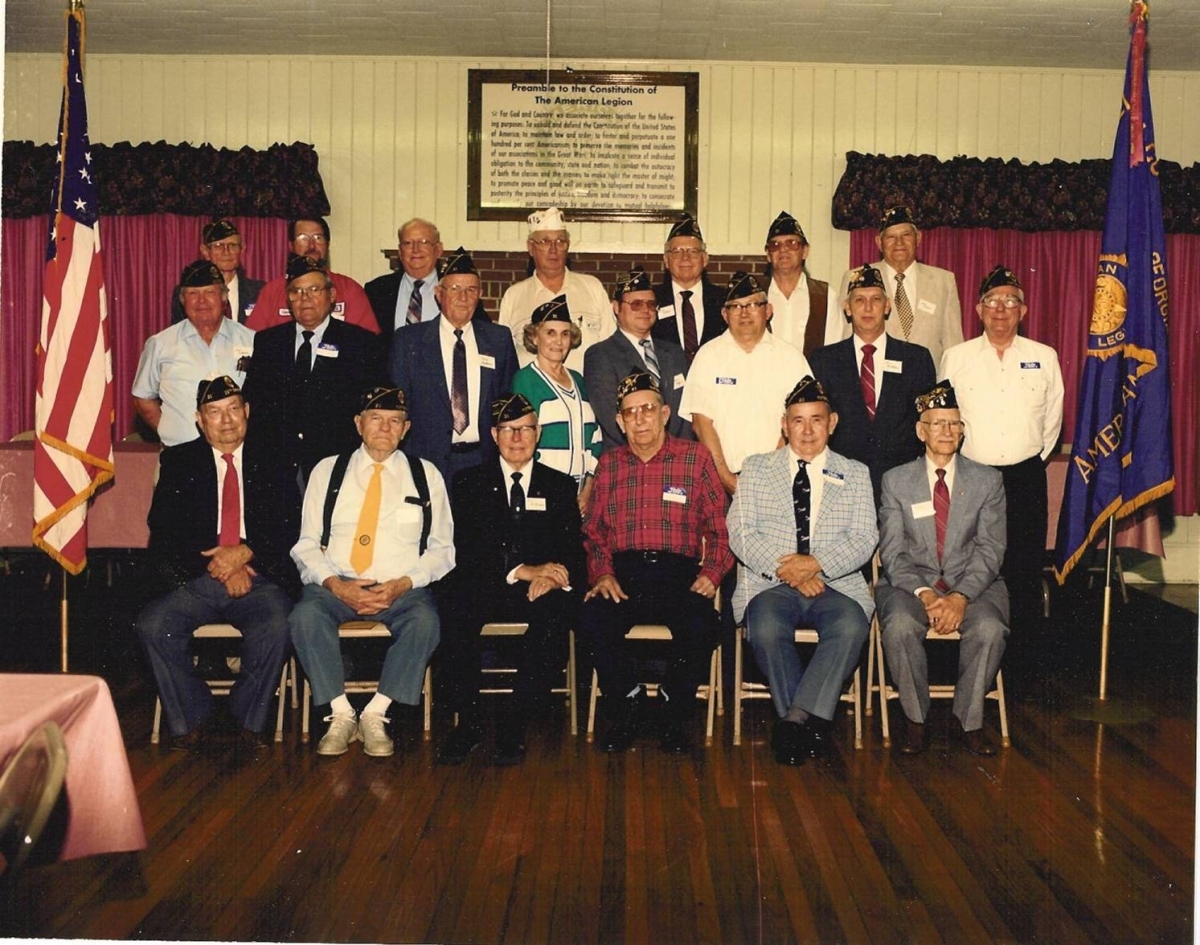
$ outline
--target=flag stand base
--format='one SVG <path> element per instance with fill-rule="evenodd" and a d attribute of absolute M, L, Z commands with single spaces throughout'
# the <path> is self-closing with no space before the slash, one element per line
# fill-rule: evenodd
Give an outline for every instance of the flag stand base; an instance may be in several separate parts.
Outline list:
<path fill-rule="evenodd" d="M 1132 725 L 1147 721 L 1154 717 L 1154 713 L 1146 704 L 1126 699 L 1112 697 L 1104 699 L 1090 697 L 1081 700 L 1068 714 L 1070 718 L 1083 721 L 1089 721 L 1113 725 Z"/>

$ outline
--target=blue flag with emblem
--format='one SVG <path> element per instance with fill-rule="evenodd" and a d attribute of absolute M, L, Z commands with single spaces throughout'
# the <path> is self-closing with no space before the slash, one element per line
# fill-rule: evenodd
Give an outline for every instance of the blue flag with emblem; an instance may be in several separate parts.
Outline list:
<path fill-rule="evenodd" d="M 1070 464 L 1058 527 L 1056 575 L 1060 585 L 1111 517 L 1119 518 L 1174 490 L 1167 338 L 1168 310 L 1168 276 L 1151 104 L 1145 63 L 1146 3 L 1134 0 L 1131 17 L 1133 31 L 1114 151 L 1104 230 L 1096 277 L 1086 359 L 1083 370 Z"/>

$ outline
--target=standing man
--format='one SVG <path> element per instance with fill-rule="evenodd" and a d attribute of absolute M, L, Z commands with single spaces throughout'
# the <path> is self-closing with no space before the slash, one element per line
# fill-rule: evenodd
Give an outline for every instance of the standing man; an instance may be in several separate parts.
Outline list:
<path fill-rule="evenodd" d="M 664 401 L 670 409 L 666 430 L 673 436 L 685 439 L 694 439 L 690 423 L 678 414 L 688 367 L 684 352 L 673 339 L 654 336 L 654 331 L 665 322 L 660 316 L 656 321 L 656 292 L 644 270 L 640 266 L 620 276 L 615 287 L 613 304 L 618 330 L 608 338 L 589 349 L 584 359 L 584 377 L 593 411 L 602 429 L 604 451 L 625 445 L 625 438 L 615 415 L 609 412 L 616 401 L 616 391 L 621 381 L 630 374 L 643 371 L 651 373 L 657 378 Z M 716 290 L 710 286 L 710 296 L 715 296 Z"/>
<path fill-rule="evenodd" d="M 195 393 L 199 382 L 227 375 L 240 384 L 245 380 L 255 337 L 250 329 L 226 317 L 227 293 L 224 277 L 212 262 L 200 258 L 185 267 L 181 275 L 178 296 L 186 318 L 147 339 L 140 357 L 132 388 L 134 406 L 139 416 L 158 436 L 164 446 L 174 446 L 194 440 L 198 436 L 195 421 Z"/>
<path fill-rule="evenodd" d="M 533 460 L 539 436 L 537 416 L 531 403 L 517 393 L 493 402 L 491 435 L 500 450 L 497 458 L 458 473 L 453 486 L 452 513 L 460 526 L 456 540 L 457 568 L 446 581 L 447 591 L 442 600 L 443 636 L 439 660 L 446 689 L 442 699 L 458 717 L 458 723 L 436 758 L 439 764 L 460 765 L 482 741 L 480 630 L 490 620 L 529 624 L 524 634 L 510 641 L 515 651 L 516 680 L 513 697 L 497 724 L 495 764 L 517 764 L 524 758 L 526 722 L 549 707 L 551 690 L 566 664 L 568 634 L 575 625 L 586 575 L 574 478 Z"/>
<path fill-rule="evenodd" d="M 861 570 L 874 553 L 878 535 L 867 467 L 826 448 L 839 421 L 820 382 L 805 376 L 786 398 L 781 428 L 787 445 L 773 452 L 748 457 L 728 517 L 731 547 L 742 565 L 733 604 L 737 619 L 744 617 L 748 640 L 767 678 L 777 717 L 771 743 L 778 763 L 796 766 L 827 753 L 831 721 L 846 680 L 858 663 L 875 606 Z M 807 668 L 801 662 L 793 640 L 796 626 L 814 626 L 820 640 Z"/>
<path fill-rule="evenodd" d="M 729 329 L 701 350 L 691 366 L 680 409 L 684 418 L 690 420 L 697 437 L 711 452 L 723 486 L 731 496 L 737 489 L 737 476 L 747 455 L 773 450 L 781 444 L 776 410 L 799 379 L 812 373 L 805 356 L 791 344 L 766 330 L 773 311 L 756 277 L 740 271 L 731 276 L 722 313 Z"/>
<path fill-rule="evenodd" d="M 665 431 L 670 409 L 664 403 L 657 380 L 647 371 L 625 377 L 617 390 L 619 421 L 629 443 L 602 455 L 584 529 L 589 585 L 580 624 L 591 647 L 610 723 L 597 747 L 606 752 L 621 752 L 632 746 L 642 727 L 647 696 L 637 677 L 635 655 L 624 635 L 639 623 L 665 624 L 671 629 L 666 675 L 658 693 L 663 701 L 662 750 L 679 755 L 691 749 L 687 725 L 693 713 L 696 689 L 703 680 L 716 639 L 718 621 L 712 598 L 733 563 L 725 522 L 725 500 L 711 455 L 702 444 L 675 439 Z"/>
<path fill-rule="evenodd" d="M 560 211 L 552 207 L 529 215 L 527 250 L 533 262 L 534 272 L 530 277 L 509 287 L 501 299 L 499 323 L 511 331 L 521 368 L 533 360 L 533 355 L 525 350 L 523 341 L 525 325 L 530 322 L 534 309 L 565 294 L 572 319 L 582 332 L 582 345 L 568 357 L 568 367 L 578 369 L 588 348 L 612 334 L 615 329 L 608 315 L 610 304 L 602 285 L 594 276 L 569 271 L 567 264 L 571 237 Z"/>
<path fill-rule="evenodd" d="M 314 703 L 330 705 L 329 728 L 317 747 L 318 755 L 343 755 L 352 741 L 362 740 L 366 755 L 383 758 L 394 754 L 394 745 L 384 728 L 392 701 L 415 706 L 419 701 L 425 669 L 441 635 L 431 585 L 454 568 L 453 524 L 443 479 L 431 463 L 405 457 L 398 448 L 410 426 L 402 391 L 378 387 L 365 393 L 355 423 L 362 445 L 351 453 L 327 457 L 314 469 L 305 496 L 300 538 L 291 551 L 304 583 L 302 597 L 289 618 L 292 639 L 312 687 Z M 366 618 L 387 625 L 393 639 L 384 661 L 377 691 L 357 718 L 344 690 L 345 677 L 337 630 L 341 623 Z"/>
<path fill-rule="evenodd" d="M 770 329 L 779 337 L 800 349 L 808 356 L 825 341 L 828 301 L 828 283 L 809 278 L 805 263 L 811 248 L 798 221 L 785 211 L 781 211 L 769 228 L 765 244 L 768 261 L 767 277 L 770 281 L 767 296 L 774 312 Z"/>
<path fill-rule="evenodd" d="M 154 673 L 173 749 L 194 750 L 205 737 L 213 707 L 209 685 L 193 673 L 191 642 L 195 628 L 207 623 L 232 623 L 242 635 L 241 668 L 230 694 L 229 707 L 240 728 L 241 744 L 258 747 L 288 649 L 288 612 L 299 581 L 287 552 L 298 530 L 298 515 L 275 463 L 245 443 L 250 410 L 231 376 L 198 383 L 195 417 L 202 438 L 164 450 L 148 519 L 152 559 L 170 587 L 169 593 L 147 604 L 138 617 L 137 629 Z"/>
<path fill-rule="evenodd" d="M 1005 499 L 1001 474 L 958 454 L 963 428 L 954 389 L 944 381 L 917 399 L 920 418 L 916 433 L 926 447 L 924 456 L 884 474 L 880 515 L 880 554 L 883 571 L 876 588 L 883 645 L 907 722 L 901 753 L 913 755 L 924 750 L 928 742 L 924 724 L 930 705 L 925 639 L 930 629 L 936 634 L 960 633 L 959 670 L 952 711 L 960 723 L 966 750 L 977 755 L 993 755 L 996 748 L 982 730 L 984 700 L 999 670 L 1008 635 L 1009 600 L 1000 570 L 1005 548 Z"/>
<path fill-rule="evenodd" d="M 943 351 L 963 341 L 961 306 L 954 274 L 946 270 L 920 263 L 916 259 L 921 237 L 911 210 L 908 206 L 897 206 L 887 209 L 882 216 L 876 241 L 883 258 L 875 267 L 881 270 L 896 318 L 894 337 L 922 345 L 928 349 L 935 364 L 939 363 Z M 843 274 L 835 307 L 827 323 L 825 343 L 832 343 L 849 336 L 849 327 L 835 317 L 843 308 L 854 269 Z"/>
<path fill-rule="evenodd" d="M 254 308 L 264 282 L 248 278 L 240 267 L 244 244 L 236 226 L 227 219 L 212 221 L 203 228 L 200 246 L 200 257 L 215 264 L 224 277 L 228 303 L 225 314 L 243 325 Z M 176 286 L 172 296 L 172 324 L 183 320 L 186 316 L 179 298 L 180 286 Z"/>
<path fill-rule="evenodd" d="M 408 330 L 393 333 L 388 373 L 394 385 L 403 390 L 415 429 L 405 451 L 431 461 L 448 481 L 459 471 L 494 459 L 497 445 L 491 436 L 491 403 L 510 391 L 517 360 L 510 332 L 488 320 L 472 320 L 480 295 L 480 278 L 469 254 L 461 246 L 448 257 L 435 291 L 441 314 L 436 320 L 408 326 Z"/>
<path fill-rule="evenodd" d="M 654 291 L 658 307 L 657 321 L 653 323 L 652 334 L 656 340 L 669 341 L 682 348 L 690 365 L 699 347 L 723 333 L 725 326 L 721 313 L 723 292 L 709 281 L 706 272 L 708 256 L 702 234 L 697 222 L 689 214 L 685 214 L 672 226 L 665 244 L 663 258 L 666 274 Z"/>
<path fill-rule="evenodd" d="M 253 406 L 258 417 L 253 436 L 265 445 L 277 462 L 288 467 L 291 477 L 303 483 L 321 458 L 352 448 L 358 442 L 354 422 L 362 387 L 379 380 L 383 372 L 377 339 L 365 330 L 332 317 L 338 296 L 335 285 L 321 263 L 305 256 L 293 256 L 289 263 L 287 282 L 289 321 L 253 335 L 254 354 L 246 380 L 246 398 Z"/>
<path fill-rule="evenodd" d="M 831 446 L 847 457 L 866 464 L 870 470 L 876 508 L 885 471 L 915 458 L 923 451 L 916 433 L 915 396 L 931 388 L 936 381 L 933 362 L 926 348 L 894 338 L 884 330 L 892 307 L 880 271 L 869 265 L 856 270 L 850 283 L 843 317 L 852 325 L 852 337 L 818 349 L 810 355 L 814 375 L 827 391 L 838 416 L 837 430 L 831 430 Z"/>
<path fill-rule="evenodd" d="M 289 221 L 289 266 L 291 254 L 306 257 L 326 270 L 329 278 L 336 290 L 336 301 L 331 313 L 335 319 L 359 326 L 375 334 L 379 334 L 380 328 L 363 287 L 351 277 L 329 270 L 330 228 L 324 217 Z M 257 331 L 284 323 L 292 317 L 287 302 L 287 276 L 269 281 L 263 288 L 254 311 L 247 321 L 247 326 Z"/>
<path fill-rule="evenodd" d="M 969 426 L 962 450 L 964 456 L 997 469 L 1003 477 L 1007 512 L 1007 544 L 1002 572 L 1010 595 L 1013 622 L 1024 627 L 1042 620 L 1041 574 L 1045 556 L 1048 510 L 1045 465 L 1056 447 L 1062 425 L 1064 388 L 1058 358 L 1053 348 L 1019 335 L 1018 328 L 1027 311 L 1023 289 L 1015 273 L 1003 266 L 997 266 L 982 280 L 976 311 L 984 326 L 984 335 L 948 349 L 942 357 L 940 374 L 955 386 L 963 418 Z"/>

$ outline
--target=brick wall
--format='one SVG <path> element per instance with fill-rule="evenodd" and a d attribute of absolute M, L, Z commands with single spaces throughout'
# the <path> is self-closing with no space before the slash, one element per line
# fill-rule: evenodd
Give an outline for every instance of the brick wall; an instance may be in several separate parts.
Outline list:
<path fill-rule="evenodd" d="M 470 253 L 481 276 L 483 302 L 489 314 L 494 318 L 498 317 L 501 296 L 510 285 L 527 277 L 528 254 L 524 250 L 515 252 L 477 251 Z M 644 267 L 654 282 L 659 282 L 663 271 L 661 255 L 650 256 L 615 253 L 573 253 L 571 255 L 571 270 L 596 276 L 601 282 L 610 296 L 618 274 L 638 264 Z M 709 256 L 708 275 L 716 285 L 724 285 L 733 272 L 741 270 L 760 275 L 767 260 L 763 254 L 751 256 Z M 396 252 L 384 252 L 394 269 L 397 262 Z"/>

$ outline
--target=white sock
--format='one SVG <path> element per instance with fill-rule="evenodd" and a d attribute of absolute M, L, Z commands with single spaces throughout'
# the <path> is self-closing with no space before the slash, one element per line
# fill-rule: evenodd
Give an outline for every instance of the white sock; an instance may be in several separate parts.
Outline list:
<path fill-rule="evenodd" d="M 331 714 L 335 716 L 354 716 L 354 710 L 346 695 L 344 693 L 337 696 L 331 701 L 330 706 Z"/>
<path fill-rule="evenodd" d="M 364 709 L 362 714 L 374 714 L 382 716 L 386 715 L 387 711 L 393 701 L 377 691 Z"/>

